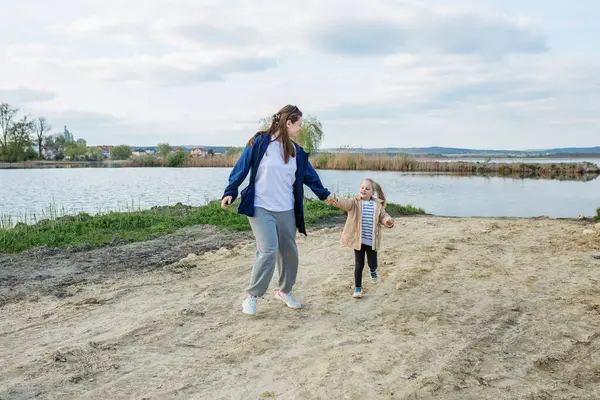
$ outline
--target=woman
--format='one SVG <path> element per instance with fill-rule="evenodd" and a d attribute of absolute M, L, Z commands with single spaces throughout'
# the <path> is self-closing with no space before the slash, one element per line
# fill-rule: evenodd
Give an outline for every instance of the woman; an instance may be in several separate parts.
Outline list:
<path fill-rule="evenodd" d="M 249 185 L 242 190 L 238 212 L 248 216 L 252 230 L 257 242 L 256 258 L 252 273 L 251 284 L 242 305 L 242 312 L 252 315 L 256 314 L 257 298 L 263 296 L 267 289 L 277 263 L 279 274 L 279 290 L 274 297 L 292 308 L 301 308 L 301 303 L 293 296 L 292 289 L 296 280 L 299 259 L 296 241 L 296 230 L 306 235 L 303 204 L 304 192 L 303 185 L 307 184 L 320 200 L 326 200 L 329 205 L 334 201 L 329 191 L 322 184 L 302 147 L 291 140 L 297 136 L 302 127 L 302 112 L 295 106 L 287 105 L 273 116 L 271 125 L 267 131 L 257 133 L 249 140 L 238 161 L 231 172 L 228 185 L 224 192 L 221 205 L 225 209 L 237 198 L 238 189 L 250 171 Z"/>

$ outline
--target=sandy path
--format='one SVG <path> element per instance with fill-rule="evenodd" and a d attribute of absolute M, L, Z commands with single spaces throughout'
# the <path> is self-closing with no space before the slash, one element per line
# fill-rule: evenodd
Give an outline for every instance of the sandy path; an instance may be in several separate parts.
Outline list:
<path fill-rule="evenodd" d="M 301 265 L 296 291 L 306 308 L 292 311 L 272 298 L 272 291 L 258 303 L 260 314 L 252 318 L 239 312 L 243 289 L 247 285 L 255 244 L 246 241 L 233 249 L 204 253 L 197 258 L 124 278 L 80 283 L 67 287 L 68 297 L 32 294 L 0 308 L 0 399 L 269 399 L 600 399 L 600 259 L 600 234 L 582 235 L 583 226 L 574 222 L 550 220 L 465 219 L 426 217 L 405 219 L 392 230 L 386 230 L 380 255 L 382 283 L 375 285 L 366 280 L 364 299 L 352 299 L 353 252 L 339 247 L 340 228 L 325 228 L 300 237 Z"/>

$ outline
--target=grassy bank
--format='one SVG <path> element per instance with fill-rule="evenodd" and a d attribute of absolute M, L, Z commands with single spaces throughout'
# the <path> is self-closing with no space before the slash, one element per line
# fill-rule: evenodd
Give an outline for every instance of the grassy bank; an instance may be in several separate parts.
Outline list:
<path fill-rule="evenodd" d="M 35 225 L 19 224 L 12 228 L 0 230 L 0 253 L 15 253 L 42 246 L 64 248 L 81 246 L 96 247 L 106 245 L 118 240 L 132 242 L 148 240 L 173 232 L 182 227 L 200 224 L 208 224 L 239 231 L 250 229 L 246 216 L 238 214 L 236 207 L 239 202 L 235 202 L 229 210 L 222 210 L 219 201 L 214 201 L 205 206 L 196 207 L 179 204 L 174 206 L 155 207 L 151 209 L 129 212 L 113 212 L 105 214 L 93 215 L 82 213 L 72 216 L 65 216 L 41 221 Z M 330 217 L 342 215 L 342 211 L 321 201 L 305 200 L 305 217 L 307 225 L 311 226 Z M 388 208 L 391 213 L 410 215 L 425 213 L 422 209 L 390 203 Z"/>
<path fill-rule="evenodd" d="M 599 208 L 595 211 L 597 211 L 597 215 L 594 217 L 594 221 L 596 222 L 600 222 L 600 208 Z"/>

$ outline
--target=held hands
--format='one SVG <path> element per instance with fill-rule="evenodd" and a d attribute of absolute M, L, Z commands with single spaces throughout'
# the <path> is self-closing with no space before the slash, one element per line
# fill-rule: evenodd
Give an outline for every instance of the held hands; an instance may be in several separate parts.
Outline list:
<path fill-rule="evenodd" d="M 337 197 L 334 192 L 333 196 L 329 195 L 325 201 L 327 205 L 331 205 L 338 206 L 338 204 L 339 206 Z"/>
<path fill-rule="evenodd" d="M 221 206 L 223 209 L 227 209 L 230 204 L 231 204 L 232 200 L 232 196 L 227 196 L 222 199 Z"/>

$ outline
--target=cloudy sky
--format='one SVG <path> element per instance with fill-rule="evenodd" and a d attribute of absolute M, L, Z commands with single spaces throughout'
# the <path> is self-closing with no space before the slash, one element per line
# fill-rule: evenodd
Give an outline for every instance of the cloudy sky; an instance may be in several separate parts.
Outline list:
<path fill-rule="evenodd" d="M 488 0 L 418 1 L 374 0 L 368 1 L 206 0 L 36 0 L 18 1 L 0 0 L 0 101 L 9 103 L 34 116 L 45 116 L 57 132 L 66 124 L 77 138 L 82 137 L 92 144 L 154 145 L 158 143 L 241 146 L 258 129 L 258 121 L 290 103 L 322 121 L 325 133 L 324 146 L 400 147 L 429 146 L 520 149 L 600 145 L 600 27 L 600 2 L 596 0 Z"/>

